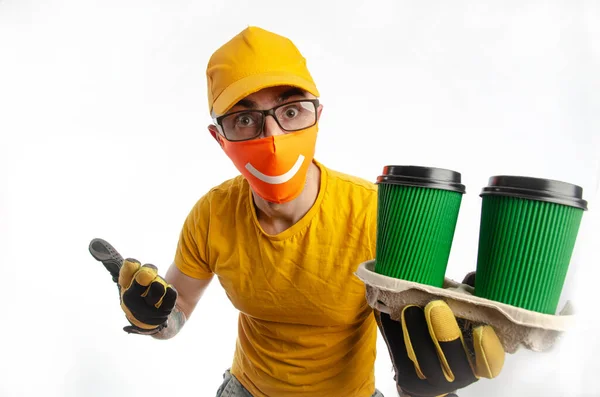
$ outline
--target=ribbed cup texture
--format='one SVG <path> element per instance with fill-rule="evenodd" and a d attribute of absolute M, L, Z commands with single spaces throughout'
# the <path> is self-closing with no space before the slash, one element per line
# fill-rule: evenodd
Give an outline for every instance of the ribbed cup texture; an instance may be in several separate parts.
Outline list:
<path fill-rule="evenodd" d="M 488 195 L 483 197 L 480 229 L 475 291 L 476 296 L 547 314 L 555 314 L 571 258 L 583 213 L 581 209 L 553 203 L 530 200 L 513 197 Z"/>
<path fill-rule="evenodd" d="M 455 230 L 462 197 L 461 193 L 439 189 L 388 184 L 381 183 L 378 188 L 378 212 L 375 272 L 388 276 L 438 287 L 442 287 Z"/>

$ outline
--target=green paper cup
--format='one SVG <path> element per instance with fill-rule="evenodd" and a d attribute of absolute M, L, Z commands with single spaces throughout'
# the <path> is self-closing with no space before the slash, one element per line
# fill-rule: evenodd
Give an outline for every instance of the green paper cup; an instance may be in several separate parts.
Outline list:
<path fill-rule="evenodd" d="M 518 176 L 493 176 L 481 193 L 482 201 L 475 292 L 477 296 L 545 314 L 555 314 L 571 258 L 583 213 L 588 204 L 582 198 L 582 187 L 558 181 Z"/>
<path fill-rule="evenodd" d="M 377 180 L 378 188 L 378 206 L 375 272 L 387 276 L 434 286 L 442 288 L 461 203 L 465 188 L 461 183 L 461 173 L 445 169 L 413 166 L 386 166 Z"/>

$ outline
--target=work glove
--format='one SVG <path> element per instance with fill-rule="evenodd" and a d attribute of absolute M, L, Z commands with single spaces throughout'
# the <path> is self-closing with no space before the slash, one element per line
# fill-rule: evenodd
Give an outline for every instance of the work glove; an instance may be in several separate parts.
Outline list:
<path fill-rule="evenodd" d="M 156 266 L 149 264 L 142 265 L 139 261 L 130 258 L 124 259 L 107 241 L 100 239 L 93 239 L 89 246 L 89 251 L 94 258 L 102 263 L 112 276 L 113 281 L 117 284 L 119 293 L 121 307 L 130 325 L 123 328 L 128 333 L 151 335 L 160 331 L 168 325 L 167 320 L 176 303 L 177 295 L 175 288 L 158 275 Z"/>
<path fill-rule="evenodd" d="M 496 378 L 503 367 L 505 354 L 503 347 L 493 328 L 487 325 L 473 324 L 465 320 L 455 318 L 453 312 L 443 300 L 433 300 L 424 307 L 409 304 L 401 311 L 401 321 L 395 321 L 386 313 L 374 311 L 379 328 L 387 344 L 396 375 L 395 379 L 399 395 L 413 397 L 456 396 L 456 391 L 475 382 L 480 378 Z M 469 274 L 462 283 L 474 283 L 474 274 Z"/>

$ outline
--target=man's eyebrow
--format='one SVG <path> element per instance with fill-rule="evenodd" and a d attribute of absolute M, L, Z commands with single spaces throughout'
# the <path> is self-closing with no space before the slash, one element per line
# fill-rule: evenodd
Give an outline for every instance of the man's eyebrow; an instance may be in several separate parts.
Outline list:
<path fill-rule="evenodd" d="M 253 101 L 249 99 L 244 98 L 239 101 L 231 108 L 239 106 L 251 109 L 254 109 L 258 107 L 256 102 Z"/>
<path fill-rule="evenodd" d="M 298 88 L 292 88 L 288 90 L 287 90 L 278 96 L 277 101 L 279 103 L 283 102 L 291 97 L 296 96 L 300 96 L 305 97 L 305 92 L 302 90 Z"/>

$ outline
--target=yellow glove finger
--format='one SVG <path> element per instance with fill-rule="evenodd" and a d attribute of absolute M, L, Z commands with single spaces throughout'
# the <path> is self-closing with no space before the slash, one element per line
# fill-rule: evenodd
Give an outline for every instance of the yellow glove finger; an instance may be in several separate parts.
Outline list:
<path fill-rule="evenodd" d="M 417 356 L 418 356 L 417 351 L 421 351 L 426 350 L 428 346 L 411 339 L 410 328 L 417 332 L 417 336 L 421 336 L 425 335 L 427 331 L 427 327 L 424 321 L 423 310 L 421 307 L 414 305 L 408 305 L 403 308 L 401 315 L 401 322 L 404 342 L 407 355 L 414 365 L 416 374 L 418 378 L 423 380 L 427 378 L 422 369 Z M 432 366 L 434 370 L 438 370 L 438 365 Z M 427 357 L 426 353 L 420 355 Z M 420 318 L 420 322 L 414 320 Z"/>
<path fill-rule="evenodd" d="M 420 379 L 428 379 L 423 372 L 415 351 L 415 346 L 413 342 L 410 337 L 409 328 L 406 319 L 407 315 L 413 311 L 417 310 L 417 312 L 422 310 L 419 306 L 413 305 L 407 305 L 402 311 L 401 319 L 402 329 L 402 333 L 404 337 L 404 345 L 406 348 L 406 353 L 408 357 L 413 363 L 415 367 L 415 371 Z"/>
<path fill-rule="evenodd" d="M 431 337 L 434 343 L 443 373 L 448 382 L 472 378 L 475 373 L 473 366 L 469 359 L 461 330 L 452 311 L 444 301 L 440 300 L 436 300 L 428 303 L 424 309 L 426 319 Z"/>
<path fill-rule="evenodd" d="M 122 292 L 129 288 L 133 280 L 134 274 L 139 270 L 141 266 L 140 262 L 132 258 L 128 258 L 123 261 L 123 263 L 119 273 L 118 282 Z"/>
<path fill-rule="evenodd" d="M 473 328 L 473 342 L 476 361 L 475 368 L 475 372 L 476 376 L 491 379 L 496 377 L 502 370 L 505 358 L 505 351 L 497 335 L 491 326 L 486 325 Z"/>
<path fill-rule="evenodd" d="M 145 264 L 136 272 L 134 276 L 134 280 L 140 285 L 144 287 L 150 287 L 150 285 L 158 275 L 158 271 L 156 266 L 149 264 Z M 148 288 L 146 289 L 142 296 L 145 296 L 148 292 Z"/>
<path fill-rule="evenodd" d="M 165 294 L 160 304 L 159 309 L 164 313 L 168 314 L 172 311 L 176 304 L 178 293 L 176 289 L 170 284 L 168 284 Z"/>
<path fill-rule="evenodd" d="M 167 291 L 170 286 L 166 282 L 163 278 L 157 275 L 150 285 L 144 297 L 147 304 L 153 306 L 158 309 L 160 308 Z"/>

